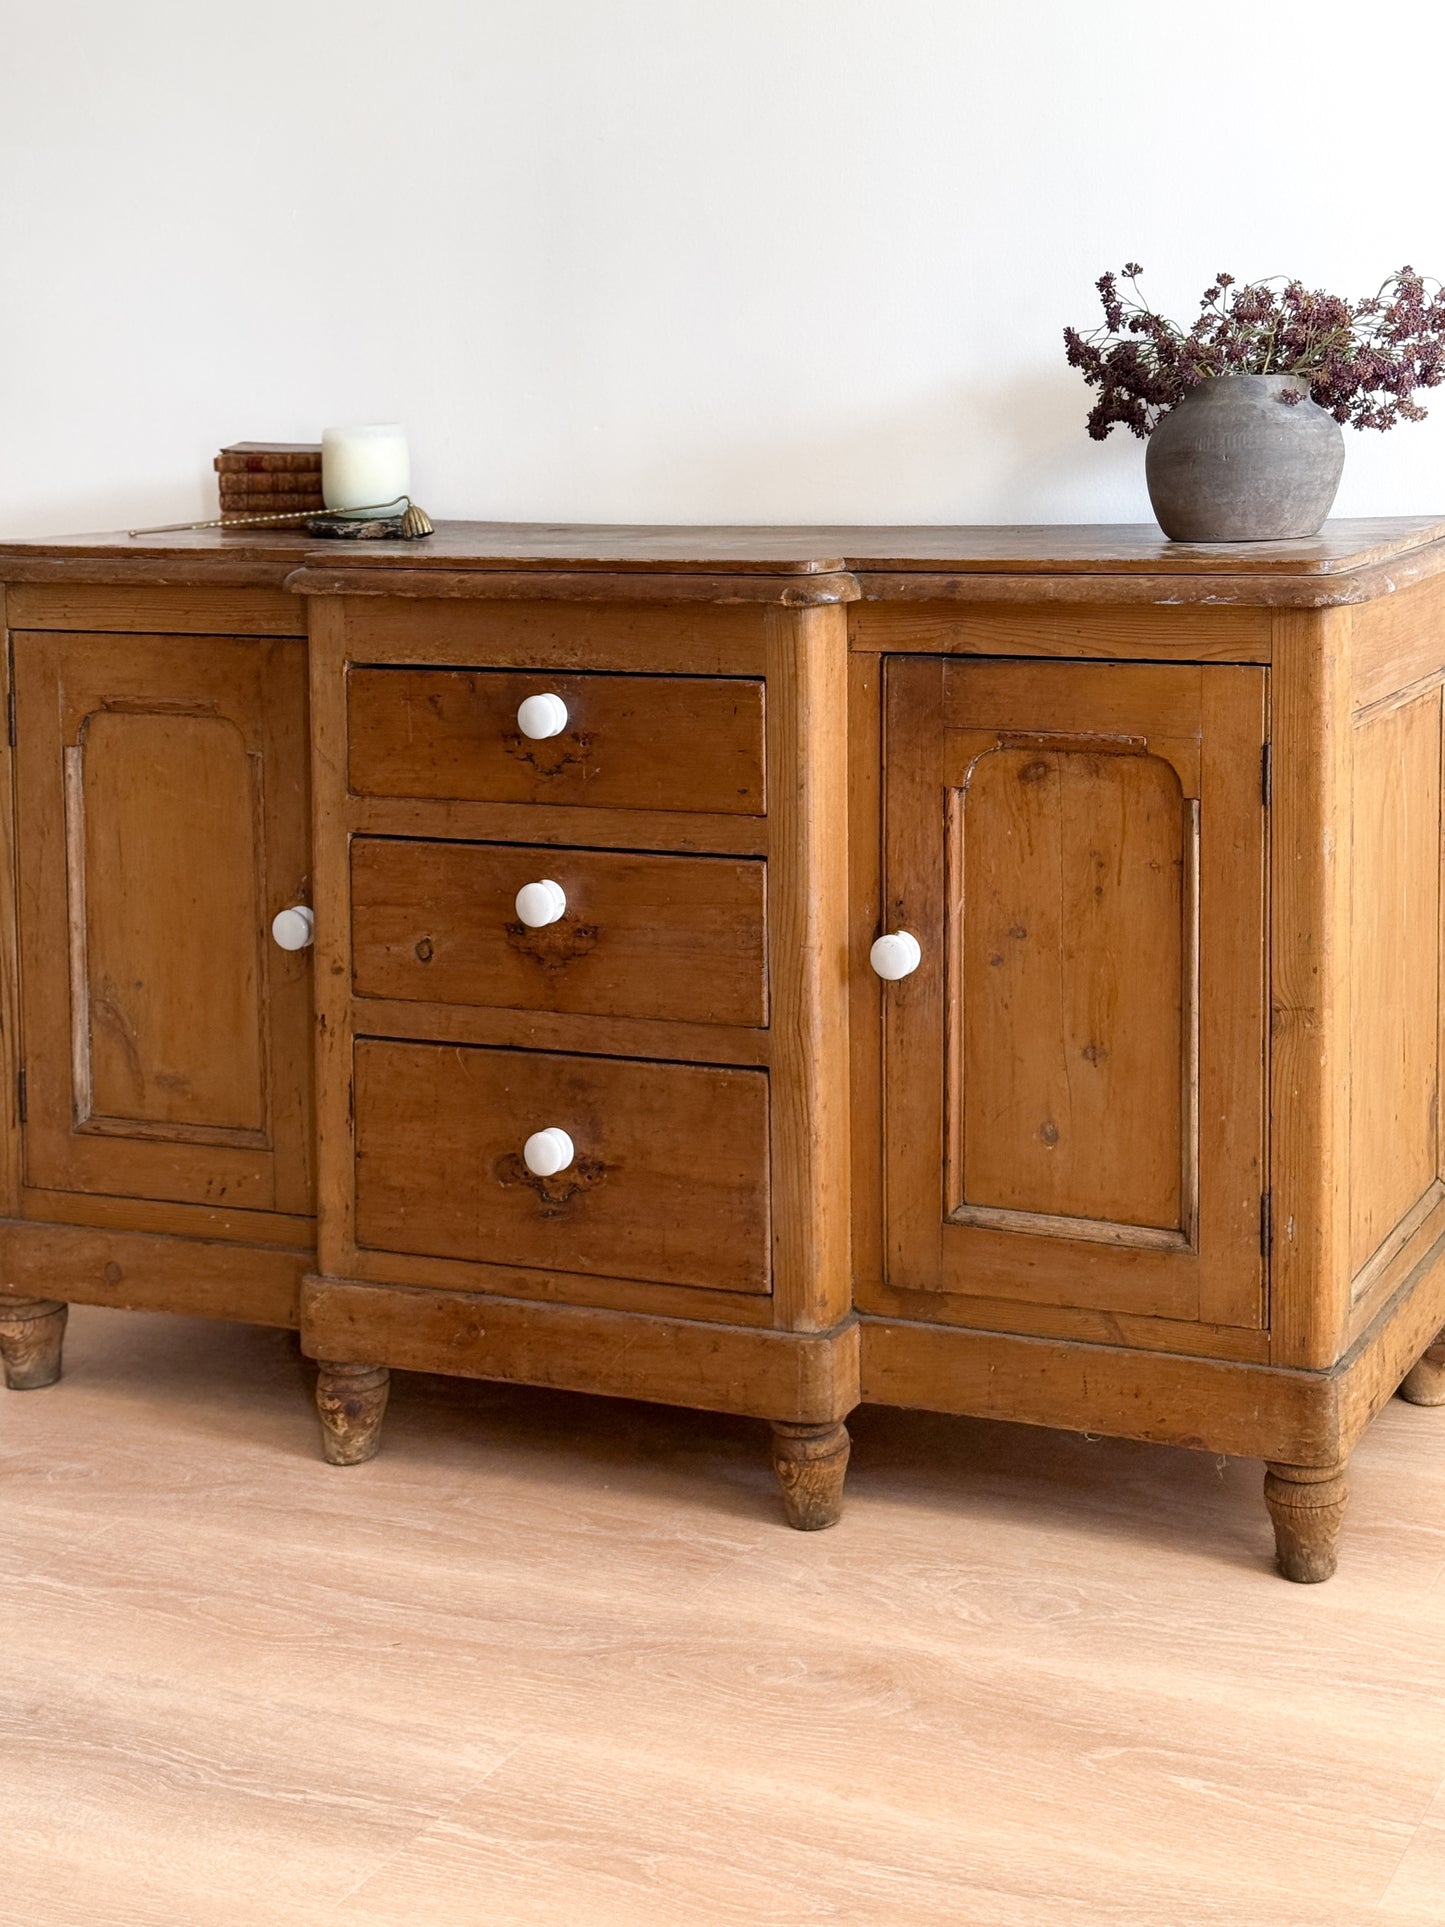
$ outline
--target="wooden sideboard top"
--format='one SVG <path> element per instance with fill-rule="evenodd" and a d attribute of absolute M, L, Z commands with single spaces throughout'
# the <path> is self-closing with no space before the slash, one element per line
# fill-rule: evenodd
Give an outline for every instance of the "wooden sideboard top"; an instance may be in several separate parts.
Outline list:
<path fill-rule="evenodd" d="M 1218 545 L 1172 544 L 1152 525 L 712 527 L 441 522 L 429 541 L 321 542 L 299 530 L 200 530 L 133 538 L 122 532 L 0 542 L 0 580 L 288 585 L 311 593 L 496 594 L 478 576 L 633 575 L 685 578 L 769 577 L 785 600 L 848 600 L 857 595 L 809 591 L 807 578 L 855 576 L 865 595 L 1020 601 L 1057 599 L 1067 578 L 1069 600 L 1321 603 L 1363 600 L 1445 567 L 1445 518 L 1336 519 L 1309 541 Z"/>

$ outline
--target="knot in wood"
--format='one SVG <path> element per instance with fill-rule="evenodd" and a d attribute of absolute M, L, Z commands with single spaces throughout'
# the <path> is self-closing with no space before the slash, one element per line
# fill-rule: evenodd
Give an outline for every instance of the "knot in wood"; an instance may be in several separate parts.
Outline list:
<path fill-rule="evenodd" d="M 520 1153 L 510 1152 L 499 1159 L 495 1167 L 496 1180 L 503 1185 L 525 1185 L 536 1193 L 542 1205 L 544 1216 L 553 1216 L 562 1210 L 576 1197 L 600 1185 L 607 1177 L 607 1167 L 601 1160 L 591 1157 L 579 1157 L 566 1170 L 543 1178 L 530 1170 Z"/>
<path fill-rule="evenodd" d="M 508 923 L 505 927 L 508 944 L 519 954 L 529 957 L 546 970 L 555 971 L 591 951 L 598 941 L 598 927 L 564 918 L 556 923 L 536 928 L 526 926 L 518 921 Z"/>
<path fill-rule="evenodd" d="M 530 739 L 515 731 L 503 735 L 503 744 L 507 753 L 529 766 L 541 777 L 550 777 L 583 767 L 588 763 L 592 741 L 590 734 L 576 730 L 554 738 Z"/>

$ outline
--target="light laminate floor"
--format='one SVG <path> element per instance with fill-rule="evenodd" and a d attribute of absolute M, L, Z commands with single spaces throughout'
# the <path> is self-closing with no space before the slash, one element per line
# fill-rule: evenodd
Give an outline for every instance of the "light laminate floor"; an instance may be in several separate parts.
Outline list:
<path fill-rule="evenodd" d="M 72 1313 L 67 1379 L 50 1391 L 0 1396 L 0 1923 L 10 1927 L 868 1927 L 1393 1927 L 1445 1921 L 1445 1414 L 1391 1404 L 1357 1456 L 1344 1566 L 1329 1586 L 1296 1588 L 1272 1577 L 1257 1464 L 879 1409 L 858 1413 L 845 1521 L 827 1534 L 795 1535 L 778 1522 L 762 1426 L 700 1414 L 398 1375 L 381 1458 L 360 1469 L 327 1468 L 316 1454 L 307 1369 L 287 1334 L 85 1309 Z"/>

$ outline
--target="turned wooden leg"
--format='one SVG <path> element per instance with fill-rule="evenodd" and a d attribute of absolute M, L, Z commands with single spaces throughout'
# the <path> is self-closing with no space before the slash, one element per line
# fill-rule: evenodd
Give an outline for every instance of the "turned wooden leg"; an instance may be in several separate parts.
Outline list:
<path fill-rule="evenodd" d="M 1328 1579 L 1336 1569 L 1339 1539 L 1348 1493 L 1344 1460 L 1326 1467 L 1302 1467 L 1273 1463 L 1267 1465 L 1264 1484 L 1265 1499 L 1274 1524 L 1278 1567 L 1286 1578 L 1299 1583 L 1315 1583 Z"/>
<path fill-rule="evenodd" d="M 367 1461 L 376 1454 L 389 1391 L 389 1372 L 386 1367 L 344 1363 L 318 1362 L 316 1402 L 322 1428 L 323 1453 L 327 1462 L 334 1465 L 354 1465 Z"/>
<path fill-rule="evenodd" d="M 6 1386 L 12 1390 L 38 1389 L 54 1384 L 61 1377 L 62 1345 L 68 1314 L 67 1303 L 35 1298 L 0 1298 L 0 1352 Z"/>
<path fill-rule="evenodd" d="M 835 1525 L 840 1517 L 844 1481 L 850 1453 L 850 1439 L 844 1423 L 817 1425 L 777 1422 L 772 1424 L 772 1462 L 780 1484 L 787 1522 L 797 1530 L 814 1531 Z"/>
<path fill-rule="evenodd" d="M 1404 1400 L 1420 1406 L 1445 1406 L 1445 1331 L 1442 1331 L 1400 1384 L 1397 1394 Z"/>

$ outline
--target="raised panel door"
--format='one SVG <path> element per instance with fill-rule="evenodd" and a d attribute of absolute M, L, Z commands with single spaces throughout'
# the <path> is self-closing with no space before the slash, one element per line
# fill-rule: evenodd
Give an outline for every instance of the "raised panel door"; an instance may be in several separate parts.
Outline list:
<path fill-rule="evenodd" d="M 1265 672 L 1251 668 L 897 660 L 889 665 L 887 689 L 886 896 L 889 923 L 920 938 L 922 966 L 885 990 L 886 1259 L 889 1282 L 900 1289 L 1255 1327 L 1264 1321 L 1264 804 L 1261 785 Z"/>
<path fill-rule="evenodd" d="M 20 633 L 15 636 L 17 846 L 20 900 L 22 1054 L 25 1079 L 24 1177 L 34 1187 L 293 1213 L 311 1209 L 310 952 L 284 953 L 269 938 L 270 917 L 308 891 L 305 645 L 298 640 Z"/>

